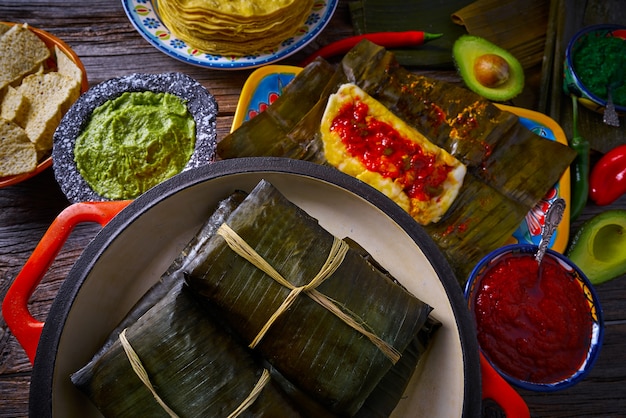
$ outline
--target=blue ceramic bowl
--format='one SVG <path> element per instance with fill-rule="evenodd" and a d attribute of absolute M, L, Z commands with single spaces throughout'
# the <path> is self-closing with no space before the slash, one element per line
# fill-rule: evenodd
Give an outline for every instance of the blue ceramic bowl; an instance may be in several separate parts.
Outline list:
<path fill-rule="evenodd" d="M 483 280 L 486 274 L 496 268 L 502 268 L 502 262 L 513 257 L 521 257 L 528 261 L 533 261 L 538 246 L 526 244 L 515 244 L 500 248 L 490 253 L 480 261 L 471 273 L 465 289 L 465 296 L 470 310 L 477 326 L 482 353 L 496 371 L 509 383 L 520 388 L 534 391 L 549 392 L 568 388 L 582 380 L 590 371 L 598 356 L 602 344 L 604 329 L 603 316 L 597 296 L 592 286 L 582 271 L 563 255 L 548 248 L 543 263 L 549 263 L 566 273 L 574 283 L 580 286 L 580 293 L 584 298 L 588 307 L 589 332 L 585 331 L 581 338 L 588 340 L 587 351 L 578 368 L 573 373 L 570 365 L 563 371 L 557 368 L 552 375 L 560 375 L 553 381 L 545 377 L 532 382 L 530 379 L 513 376 L 510 371 L 512 365 L 528 359 L 528 353 L 521 353 L 531 347 L 544 347 L 537 350 L 539 363 L 548 361 L 553 368 L 557 363 L 555 354 L 544 348 L 549 343 L 537 334 L 517 334 L 520 330 L 517 320 L 529 317 L 535 307 L 555 305 L 556 300 L 546 302 L 537 302 L 537 297 L 531 289 L 524 289 L 521 293 L 523 297 L 523 303 L 527 303 L 533 309 L 516 311 L 514 326 L 507 329 L 513 329 L 516 334 L 515 347 L 505 353 L 504 349 L 487 348 L 484 344 L 481 335 L 481 327 L 477 318 L 477 299 L 486 286 Z M 490 314 L 489 321 L 499 321 L 504 317 L 499 308 Z M 506 287 L 512 278 L 506 270 L 501 270 Z M 559 345 L 563 339 L 551 338 L 551 344 Z M 565 334 L 571 333 L 574 327 L 568 323 Z M 550 280 L 551 276 L 544 273 L 541 280 Z M 550 298 L 549 293 L 541 293 L 543 298 Z M 518 347 L 520 337 L 525 340 Z M 516 292 L 507 290 L 506 295 Z M 491 286 L 498 286 L 493 281 Z M 536 373 L 540 366 L 531 373 Z M 502 321 L 509 321 L 510 317 Z"/>
<path fill-rule="evenodd" d="M 601 92 L 596 88 L 591 88 L 583 82 L 586 76 L 582 73 L 580 68 L 576 69 L 575 59 L 582 49 L 585 43 L 596 38 L 612 37 L 623 39 L 626 43 L 626 26 L 609 24 L 600 24 L 586 27 L 582 29 L 573 36 L 568 45 L 565 52 L 563 88 L 566 93 L 575 95 L 580 103 L 584 106 L 596 112 L 602 113 L 606 105 L 606 91 Z M 602 59 L 599 55 L 594 57 L 590 56 L 588 62 L 597 61 L 598 65 L 597 71 L 602 79 L 602 67 L 606 67 L 606 58 Z M 623 102 L 621 105 L 616 103 L 615 108 L 620 115 L 626 115 L 626 106 Z M 600 83 L 608 86 L 610 74 L 606 74 L 606 82 Z M 619 59 L 614 55 L 610 55 L 609 59 Z M 626 78 L 621 88 L 626 89 Z M 621 68 L 617 71 L 623 71 L 623 66 L 617 66 Z M 613 98 L 615 102 L 615 92 Z"/>

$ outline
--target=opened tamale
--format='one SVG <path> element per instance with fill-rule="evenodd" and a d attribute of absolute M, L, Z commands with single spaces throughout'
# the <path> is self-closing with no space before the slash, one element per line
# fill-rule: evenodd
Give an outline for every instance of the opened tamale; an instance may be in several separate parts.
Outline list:
<path fill-rule="evenodd" d="M 330 78 L 330 68 L 321 58 L 305 68 L 293 81 L 299 87 L 284 91 L 280 99 L 298 106 L 297 110 L 282 106 L 281 113 L 295 112 L 308 117 L 278 127 L 272 121 L 272 113 L 277 111 L 273 104 L 265 111 L 242 125 L 218 144 L 218 155 L 222 158 L 270 155 L 306 159 L 327 165 L 319 130 L 323 109 L 329 97 L 344 83 L 353 82 L 434 143 L 467 165 L 468 171 L 465 182 L 453 205 L 437 224 L 427 229 L 453 266 L 459 282 L 463 284 L 474 265 L 490 251 L 506 243 L 527 214 L 558 181 L 575 157 L 575 152 L 563 144 L 543 138 L 523 127 L 518 117 L 465 88 L 443 81 L 413 73 L 400 66 L 393 53 L 368 41 L 363 41 L 347 53 Z M 295 140 L 300 144 L 306 144 L 307 153 L 290 151 L 281 155 L 281 145 Z M 300 93 L 305 97 L 318 96 L 319 101 L 313 106 L 309 100 L 298 103 Z M 263 139 L 263 145 L 252 145 L 260 135 Z M 482 222 L 477 221 L 476 214 L 490 217 Z M 328 82 L 322 89 L 319 81 L 325 78 Z M 475 190 L 480 190 L 481 199 L 475 199 Z M 318 83 L 307 82 L 317 77 Z M 273 134 L 277 142 L 272 144 Z M 271 148 L 272 154 L 264 153 Z"/>
<path fill-rule="evenodd" d="M 207 309 L 215 310 L 226 324 L 285 377 L 336 414 L 354 415 L 397 360 L 393 352 L 402 353 L 427 321 L 431 308 L 409 293 L 362 257 L 360 253 L 328 232 L 312 217 L 288 200 L 268 182 L 261 181 L 225 222 L 218 232 L 185 267 L 186 282 L 196 293 L 207 301 Z M 337 243 L 345 249 L 343 257 L 315 287 L 309 287 L 311 281 L 327 270 L 329 255 Z M 245 255 L 253 254 L 254 264 L 231 244 L 233 233 L 239 238 L 238 246 L 245 249 Z M 282 312 L 286 300 L 293 302 Z M 320 304 L 320 298 L 332 305 Z M 287 285 L 275 278 L 281 276 Z"/>

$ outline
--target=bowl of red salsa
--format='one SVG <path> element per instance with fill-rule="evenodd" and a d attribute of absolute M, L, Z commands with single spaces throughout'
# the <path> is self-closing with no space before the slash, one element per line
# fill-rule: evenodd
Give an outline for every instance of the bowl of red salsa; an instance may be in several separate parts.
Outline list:
<path fill-rule="evenodd" d="M 592 286 L 582 271 L 563 255 L 555 251 L 548 249 L 540 265 L 534 257 L 538 246 L 526 244 L 516 244 L 503 247 L 492 252 L 479 262 L 471 273 L 465 289 L 468 306 L 476 323 L 479 346 L 486 359 L 508 382 L 520 388 L 537 391 L 555 391 L 574 385 L 586 376 L 597 359 L 603 339 L 603 316 L 597 296 Z"/>

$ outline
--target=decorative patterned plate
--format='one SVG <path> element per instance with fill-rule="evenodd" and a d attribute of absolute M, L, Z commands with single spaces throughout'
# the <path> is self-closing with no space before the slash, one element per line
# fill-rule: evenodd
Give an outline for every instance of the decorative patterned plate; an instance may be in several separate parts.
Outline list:
<path fill-rule="evenodd" d="M 273 65 L 260 68 L 252 72 L 244 85 L 231 128 L 232 132 L 243 123 L 262 111 L 281 95 L 283 88 L 301 71 L 301 67 L 282 65 Z M 552 202 L 560 197 L 564 198 L 567 204 L 563 217 L 549 244 L 549 248 L 561 253 L 565 251 L 569 239 L 570 213 L 569 207 L 570 199 L 570 172 L 568 168 L 558 182 L 534 208 L 529 212 L 520 226 L 513 235 L 509 243 L 518 243 L 539 245 L 546 212 Z M 497 106 L 518 116 L 522 125 L 539 136 L 567 145 L 567 140 L 561 127 L 552 119 L 538 112 L 521 108 L 503 105 Z"/>
<path fill-rule="evenodd" d="M 189 46 L 182 40 L 173 35 L 161 20 L 156 12 L 152 0 L 122 0 L 123 7 L 130 21 L 140 34 L 153 46 L 162 52 L 181 61 L 197 66 L 218 69 L 231 70 L 251 68 L 272 63 L 289 56 L 301 49 L 314 39 L 326 26 L 330 20 L 337 6 L 338 0 L 315 0 L 310 16 L 299 30 L 296 35 L 285 40 L 274 50 L 242 57 L 214 55 L 200 51 Z"/>

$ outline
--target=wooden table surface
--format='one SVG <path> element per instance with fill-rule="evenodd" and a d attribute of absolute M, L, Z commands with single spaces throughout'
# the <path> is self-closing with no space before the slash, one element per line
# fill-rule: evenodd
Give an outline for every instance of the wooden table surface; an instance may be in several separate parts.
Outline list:
<path fill-rule="evenodd" d="M 201 82 L 216 98 L 219 105 L 218 138 L 222 138 L 229 130 L 242 86 L 251 70 L 225 71 L 200 68 L 180 62 L 161 53 L 147 43 L 133 27 L 127 18 L 119 0 L 36 0 L 27 2 L 0 0 L 0 21 L 25 22 L 56 35 L 68 43 L 82 59 L 92 86 L 107 79 L 136 72 L 152 73 L 174 71 L 185 73 Z M 604 344 L 598 361 L 586 379 L 574 387 L 555 393 L 536 393 L 519 390 L 534 417 L 626 416 L 626 277 L 621 277 L 596 288 L 604 311 L 606 326 Z M 4 299 L 7 290 L 52 221 L 68 204 L 53 176 L 52 170 L 48 169 L 38 176 L 18 185 L 0 189 L 0 299 Z M 31 366 L 24 352 L 7 327 L 4 319 L 0 318 L 0 417 L 27 416 Z M 81 252 L 99 230 L 99 226 L 85 224 L 75 229 L 30 301 L 30 310 L 36 318 L 43 320 L 62 281 Z M 353 33 L 346 1 L 341 1 L 330 24 L 313 43 L 283 63 L 296 64 L 319 46 Z M 570 226 L 573 233 L 584 221 L 608 208 L 589 204 L 579 219 Z M 622 198 L 609 207 L 626 209 L 626 198 Z M 624 127 L 618 137 L 624 139 Z M 450 72 L 438 75 L 450 77 Z"/>

